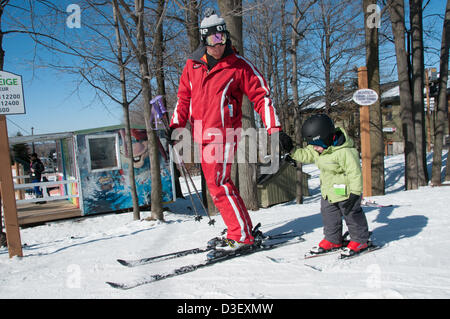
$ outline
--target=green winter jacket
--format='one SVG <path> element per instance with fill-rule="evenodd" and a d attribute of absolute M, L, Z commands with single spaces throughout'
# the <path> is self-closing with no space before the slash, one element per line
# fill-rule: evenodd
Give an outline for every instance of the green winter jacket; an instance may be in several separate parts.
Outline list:
<path fill-rule="evenodd" d="M 351 193 L 358 195 L 362 195 L 362 176 L 359 155 L 354 146 L 353 140 L 349 138 L 345 130 L 341 128 L 336 128 L 342 132 L 345 138 L 345 142 L 341 145 L 337 146 L 331 146 L 326 149 L 320 154 L 314 150 L 313 146 L 309 145 L 305 148 L 298 148 L 293 152 L 291 157 L 295 160 L 304 163 L 315 163 L 320 170 L 320 180 L 322 197 L 332 203 L 338 202 L 348 199 Z"/>

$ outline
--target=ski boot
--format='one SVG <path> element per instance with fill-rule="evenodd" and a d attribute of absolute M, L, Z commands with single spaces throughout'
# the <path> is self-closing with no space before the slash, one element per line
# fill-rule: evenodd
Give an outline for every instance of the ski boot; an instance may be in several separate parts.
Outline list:
<path fill-rule="evenodd" d="M 362 252 L 366 250 L 371 246 L 371 242 L 369 241 L 366 243 L 359 243 L 354 241 L 350 241 L 348 245 L 343 249 L 341 254 L 341 258 L 347 258 L 353 256 Z"/>
<path fill-rule="evenodd" d="M 342 242 L 337 244 L 331 242 L 325 239 L 324 239 L 320 242 L 318 246 L 314 246 L 310 251 L 309 253 L 305 254 L 305 258 L 308 258 L 313 257 L 317 255 L 327 254 L 340 250 L 344 247 L 349 243 L 348 237 L 350 232 L 346 231 L 342 236 Z"/>
<path fill-rule="evenodd" d="M 329 241 L 325 239 L 323 239 L 319 244 L 318 246 L 315 246 L 311 248 L 310 253 L 313 254 L 321 254 L 330 252 L 341 249 L 342 248 L 342 244 L 336 244 Z"/>

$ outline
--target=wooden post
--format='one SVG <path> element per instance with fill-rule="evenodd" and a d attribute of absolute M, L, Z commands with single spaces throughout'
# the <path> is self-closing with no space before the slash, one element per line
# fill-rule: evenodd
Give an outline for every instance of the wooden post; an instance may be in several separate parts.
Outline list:
<path fill-rule="evenodd" d="M 369 106 L 360 106 L 360 132 L 361 144 L 362 164 L 363 186 L 363 196 L 365 197 L 372 196 L 372 187 L 371 164 L 371 156 L 370 137 Z M 358 68 L 358 83 L 359 89 L 368 89 L 368 83 L 367 68 L 366 66 Z"/>
<path fill-rule="evenodd" d="M 16 256 L 23 257 L 21 242 L 17 211 L 12 175 L 11 168 L 9 145 L 7 130 L 6 119 L 5 115 L 0 115 L 0 163 L 2 163 L 0 166 L 0 189 L 3 206 L 6 234 L 10 258 Z"/>

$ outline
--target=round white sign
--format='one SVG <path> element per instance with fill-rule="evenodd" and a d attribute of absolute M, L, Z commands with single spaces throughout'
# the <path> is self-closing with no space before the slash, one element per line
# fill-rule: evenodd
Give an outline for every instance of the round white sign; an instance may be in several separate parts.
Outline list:
<path fill-rule="evenodd" d="M 378 95 L 375 90 L 369 89 L 358 89 L 353 95 L 353 101 L 359 105 L 363 106 L 370 105 L 374 104 L 378 99 Z"/>
<path fill-rule="evenodd" d="M 25 114 L 25 109 L 23 91 L 22 81 L 22 77 L 18 75 L 8 72 L 0 71 L 0 115 L 17 114 Z"/>

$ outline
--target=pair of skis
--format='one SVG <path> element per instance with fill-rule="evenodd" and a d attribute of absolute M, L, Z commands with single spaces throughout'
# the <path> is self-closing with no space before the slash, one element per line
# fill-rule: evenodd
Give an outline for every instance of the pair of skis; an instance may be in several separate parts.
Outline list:
<path fill-rule="evenodd" d="M 303 242 L 302 233 L 293 232 L 270 235 L 263 235 L 261 242 L 247 249 L 239 250 L 232 252 L 225 252 L 221 250 L 216 250 L 216 244 L 220 244 L 221 238 L 216 238 L 208 242 L 208 246 L 194 248 L 161 255 L 134 260 L 129 260 L 117 259 L 119 263 L 127 267 L 134 267 L 163 261 L 183 257 L 188 255 L 209 252 L 214 257 L 208 258 L 197 264 L 192 264 L 183 266 L 163 274 L 156 274 L 145 276 L 133 281 L 127 282 L 107 282 L 111 287 L 119 289 L 126 290 L 154 282 L 192 272 L 199 269 L 213 265 L 220 262 L 262 251 L 268 251 L 280 247 L 286 246 Z"/>
<path fill-rule="evenodd" d="M 349 255 L 343 254 L 343 248 L 347 246 L 349 242 L 348 235 L 349 237 L 349 233 L 347 230 L 343 235 L 342 246 L 338 248 L 334 248 L 323 252 L 317 253 L 311 251 L 305 254 L 304 259 L 309 259 L 314 258 L 331 255 L 338 253 L 342 253 L 339 255 L 339 259 L 350 259 L 379 249 L 383 247 L 375 244 L 371 241 L 368 242 L 368 247 L 358 252 Z M 373 232 L 369 232 L 369 236 L 371 236 Z"/>

